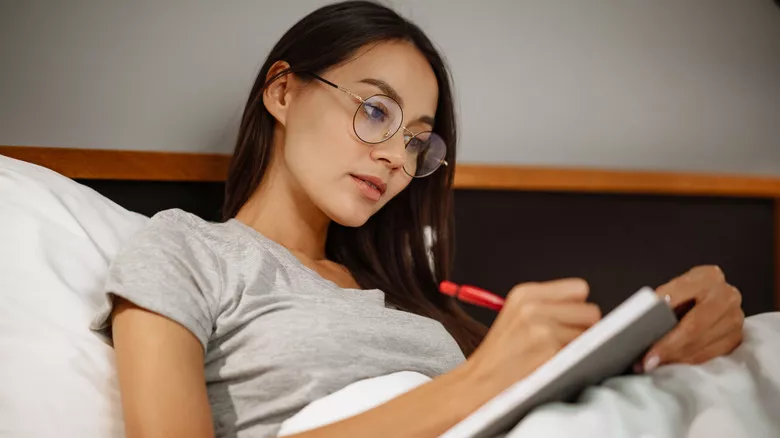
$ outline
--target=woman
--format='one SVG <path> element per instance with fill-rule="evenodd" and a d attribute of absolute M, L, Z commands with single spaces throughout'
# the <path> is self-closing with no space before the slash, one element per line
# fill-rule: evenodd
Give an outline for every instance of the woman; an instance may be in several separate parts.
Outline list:
<path fill-rule="evenodd" d="M 585 302 L 589 290 L 585 281 L 574 279 L 516 286 L 483 343 L 484 329 L 461 312 L 451 299 L 437 293 L 437 282 L 448 277 L 452 236 L 451 208 L 456 132 L 449 76 L 442 59 L 422 31 L 387 8 L 369 2 L 348 2 L 320 8 L 292 27 L 275 46 L 260 71 L 246 105 L 226 188 L 225 223 L 213 224 L 178 210 L 159 213 L 114 260 L 106 287 L 115 304 L 97 318 L 101 326 L 112 324 L 127 437 L 273 436 L 283 421 L 311 402 L 358 380 L 405 370 L 421 372 L 433 380 L 366 413 L 299 435 L 303 437 L 437 436 L 511 384 L 526 376 L 600 318 L 599 309 Z M 731 351 L 741 340 L 740 296 L 717 269 L 704 266 L 658 289 L 677 303 L 696 302 L 680 326 L 647 357 L 649 367 L 662 362 L 700 362 Z M 425 226 L 434 231 L 430 259 L 423 233 Z"/>

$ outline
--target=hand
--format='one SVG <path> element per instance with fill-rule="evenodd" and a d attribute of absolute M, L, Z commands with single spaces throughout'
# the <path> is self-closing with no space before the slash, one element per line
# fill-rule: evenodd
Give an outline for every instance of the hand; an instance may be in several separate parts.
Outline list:
<path fill-rule="evenodd" d="M 590 290 L 585 280 L 567 279 L 543 283 L 531 283 L 518 285 L 510 291 L 503 308 L 482 343 L 469 358 L 468 364 L 481 384 L 496 385 L 494 389 L 500 391 L 525 377 L 551 358 L 566 345 L 601 318 L 600 310 L 596 305 L 584 302 Z"/>
<path fill-rule="evenodd" d="M 692 305 L 690 311 L 683 316 L 677 327 L 660 340 L 645 356 L 640 367 L 649 372 L 660 364 L 679 363 L 698 364 L 731 352 L 741 343 L 743 335 L 742 330 L 744 319 L 744 313 L 741 308 L 741 295 L 738 289 L 726 282 L 723 272 L 716 266 L 700 266 L 694 268 L 685 274 L 658 288 L 657 292 L 660 297 L 668 297 L 670 306 L 677 310 Z"/>

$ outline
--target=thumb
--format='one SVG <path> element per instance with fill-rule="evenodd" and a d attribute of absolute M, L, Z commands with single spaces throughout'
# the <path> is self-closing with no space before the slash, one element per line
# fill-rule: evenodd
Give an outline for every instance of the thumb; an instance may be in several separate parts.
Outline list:
<path fill-rule="evenodd" d="M 678 352 L 681 350 L 681 342 L 682 340 L 678 329 L 674 329 L 654 345 L 644 356 L 641 363 L 642 370 L 645 372 L 651 372 L 662 364 L 674 362 Z"/>
<path fill-rule="evenodd" d="M 661 358 L 659 354 L 655 351 L 651 350 L 644 356 L 641 362 L 637 365 L 638 369 L 642 372 L 647 373 L 652 371 L 658 367 L 661 363 Z"/>

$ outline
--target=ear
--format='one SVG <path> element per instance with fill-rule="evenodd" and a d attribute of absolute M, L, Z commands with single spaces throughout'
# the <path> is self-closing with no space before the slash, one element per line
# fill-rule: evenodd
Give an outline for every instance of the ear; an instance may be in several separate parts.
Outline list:
<path fill-rule="evenodd" d="M 293 75 L 289 74 L 284 74 L 274 80 L 269 84 L 268 82 L 281 73 L 290 69 L 290 65 L 285 61 L 276 61 L 269 70 L 266 76 L 266 81 L 267 85 L 263 93 L 263 102 L 266 108 L 269 112 L 282 126 L 286 126 L 286 117 L 292 96 L 292 86 Z"/>

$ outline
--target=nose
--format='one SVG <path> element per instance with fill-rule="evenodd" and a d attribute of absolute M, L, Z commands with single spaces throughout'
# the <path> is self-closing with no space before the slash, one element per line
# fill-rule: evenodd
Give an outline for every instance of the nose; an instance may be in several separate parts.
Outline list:
<path fill-rule="evenodd" d="M 402 132 L 404 130 L 400 130 L 386 141 L 373 145 L 370 155 L 373 160 L 385 162 L 386 166 L 393 170 L 403 167 L 406 157 L 406 153 L 404 139 Z"/>

